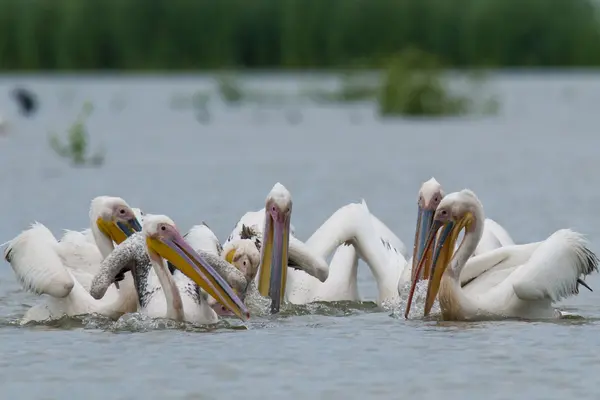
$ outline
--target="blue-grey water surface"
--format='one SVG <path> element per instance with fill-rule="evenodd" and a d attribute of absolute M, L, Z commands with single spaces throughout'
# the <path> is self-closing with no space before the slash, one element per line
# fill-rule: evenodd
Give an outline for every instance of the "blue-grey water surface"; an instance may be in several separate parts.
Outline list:
<path fill-rule="evenodd" d="M 559 228 L 569 227 L 586 233 L 595 251 L 600 251 L 599 209 L 600 181 L 599 133 L 600 73 L 523 74 L 495 75 L 488 87 L 502 102 L 497 116 L 441 119 L 381 120 L 371 105 L 285 105 L 227 107 L 219 103 L 209 104 L 210 122 L 199 124 L 192 110 L 172 107 L 173 96 L 190 93 L 211 83 L 207 77 L 0 77 L 0 112 L 10 123 L 9 133 L 0 139 L 0 243 L 9 240 L 35 220 L 45 224 L 58 236 L 63 228 L 80 229 L 87 227 L 89 202 L 95 195 L 118 195 L 149 213 L 163 213 L 172 217 L 183 231 L 203 220 L 224 240 L 244 211 L 260 209 L 270 188 L 279 180 L 292 192 L 294 201 L 293 223 L 300 238 L 305 239 L 339 206 L 365 198 L 371 211 L 381 219 L 409 246 L 414 235 L 417 190 L 422 182 L 434 175 L 449 192 L 470 187 L 484 203 L 486 214 L 503 225 L 517 243 L 542 240 Z M 223 327 L 213 330 L 144 325 L 126 316 L 116 323 L 86 319 L 55 324 L 18 327 L 14 322 L 39 298 L 22 292 L 9 265 L 4 260 L 0 272 L 0 385 L 1 398 L 38 399 L 79 398 L 100 399 L 292 398 L 339 399 L 385 398 L 450 399 L 598 399 L 600 293 L 584 291 L 558 305 L 585 318 L 551 322 L 508 321 L 477 323 L 447 323 L 405 319 L 367 304 L 302 307 L 281 317 L 253 317 L 246 330 Z M 50 149 L 47 138 L 49 130 L 64 135 L 86 99 L 95 107 L 87 125 L 92 138 L 91 149 L 105 148 L 106 162 L 99 168 L 73 168 Z M 41 99 L 40 112 L 30 119 L 20 116 L 8 93 L 19 83 L 33 89 Z M 255 86 L 290 91 L 306 84 L 304 80 L 275 75 L 248 77 Z M 361 263 L 358 285 L 364 300 L 375 300 L 376 287 L 367 267 Z M 600 290 L 600 279 L 594 274 L 587 281 Z"/>

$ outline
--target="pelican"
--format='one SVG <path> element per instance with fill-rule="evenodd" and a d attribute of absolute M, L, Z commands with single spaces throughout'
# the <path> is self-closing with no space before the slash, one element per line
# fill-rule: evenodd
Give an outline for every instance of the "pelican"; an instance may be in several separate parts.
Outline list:
<path fill-rule="evenodd" d="M 390 303 L 396 303 L 413 276 L 414 264 L 424 252 L 425 244 L 436 208 L 445 195 L 442 187 L 434 177 L 422 184 L 417 197 L 418 210 L 413 257 L 409 260 L 403 243 L 386 225 L 370 212 L 364 200 L 359 204 L 349 204 L 339 209 L 306 241 L 306 245 L 316 257 L 326 257 L 337 246 L 343 243 L 351 243 L 357 250 L 358 256 L 365 261 L 370 268 L 378 288 L 377 304 L 381 306 Z M 342 300 L 340 288 L 356 287 L 356 266 L 353 270 L 347 265 L 335 266 L 342 271 L 353 271 L 344 275 L 334 272 L 333 261 L 327 281 L 321 283 L 304 274 L 299 276 L 300 283 L 288 281 L 288 285 L 292 286 L 290 301 L 302 303 L 318 300 Z M 483 254 L 492 249 L 513 243 L 509 235 L 501 226 L 491 219 L 486 219 L 485 230 L 486 240 L 478 251 Z M 470 264 L 464 279 L 472 280 L 479 277 L 477 271 L 481 271 L 480 262 L 474 272 Z M 425 269 L 420 272 L 419 279 L 429 280 L 429 272 Z M 333 276 L 343 276 L 336 281 Z M 491 265 L 483 263 L 487 268 Z"/>
<path fill-rule="evenodd" d="M 241 293 L 234 288 L 234 292 L 243 300 L 246 298 L 246 294 L 256 290 L 256 286 L 254 282 L 260 262 L 260 253 L 255 244 L 255 242 L 249 239 L 233 239 L 228 241 L 223 247 L 214 233 L 206 223 L 202 222 L 201 224 L 193 226 L 184 236 L 187 243 L 198 253 L 207 253 L 220 257 L 239 270 L 244 276 L 247 285 L 245 293 Z M 208 303 L 218 315 L 233 315 L 227 308 L 212 297 L 208 295 Z M 244 235 L 248 234 L 247 228 L 244 228 Z"/>
<path fill-rule="evenodd" d="M 426 239 L 432 223 L 434 213 L 445 194 L 440 184 L 433 178 L 423 183 L 419 191 L 418 202 L 418 211 L 417 226 L 415 236 L 415 244 L 413 256 L 409 263 L 411 274 L 410 280 L 414 279 L 415 264 L 420 259 L 423 253 Z M 484 224 L 484 229 L 482 238 L 472 256 L 480 255 L 498 248 L 513 245 L 515 244 L 506 230 L 499 224 L 492 219 L 486 218 Z M 429 279 L 428 265 L 426 263 L 421 273 L 420 279 Z"/>
<path fill-rule="evenodd" d="M 198 254 L 185 240 L 180 234 L 175 224 L 169 217 L 162 215 L 145 215 L 142 233 L 137 233 L 131 236 L 121 244 L 104 260 L 100 271 L 94 278 L 90 293 L 95 299 L 100 299 L 120 271 L 130 268 L 133 275 L 139 300 L 139 312 L 154 318 L 164 318 L 201 324 L 212 324 L 218 322 L 218 316 L 209 304 L 201 288 L 241 319 L 246 321 L 250 316 L 244 304 L 233 291 L 226 279 L 240 292 L 244 292 L 247 285 L 242 273 L 220 258 L 208 253 Z M 169 270 L 163 259 L 167 260 L 176 270 Z"/>
<path fill-rule="evenodd" d="M 351 248 L 356 251 L 357 255 L 367 263 L 375 279 L 378 290 L 377 304 L 381 306 L 385 304 L 398 302 L 400 295 L 411 281 L 413 262 L 420 258 L 413 256 L 423 254 L 425 243 L 435 210 L 444 196 L 444 191 L 434 177 L 422 184 L 417 198 L 418 212 L 415 236 L 414 254 L 409 260 L 403 242 L 382 222 L 370 211 L 364 199 L 360 204 L 354 203 L 341 207 L 306 241 L 306 247 L 317 257 L 327 257 L 337 246 L 337 252 L 345 248 L 344 244 L 352 244 Z M 356 264 L 354 260 L 344 264 L 334 265 L 335 257 L 330 266 L 329 278 L 322 283 L 305 274 L 299 274 L 295 271 L 290 271 L 288 282 L 290 289 L 289 301 L 293 303 L 305 303 L 318 300 L 324 301 L 359 300 L 357 289 L 350 298 L 344 298 L 345 288 L 357 288 Z M 502 244 L 496 237 L 495 233 L 485 230 L 492 243 L 488 244 L 488 248 L 509 243 L 510 238 L 501 226 L 490 219 L 490 227 L 504 233 Z M 427 270 L 421 272 L 419 279 L 429 279 Z M 472 274 L 469 278 L 474 279 L 478 275 Z"/>
<path fill-rule="evenodd" d="M 205 252 L 219 256 L 235 267 L 244 274 L 245 278 L 249 283 L 256 275 L 260 262 L 260 254 L 254 241 L 246 238 L 234 239 L 227 241 L 223 247 L 214 233 L 204 221 L 199 225 L 193 226 L 184 236 L 188 244 L 197 252 Z M 247 234 L 245 230 L 243 235 Z"/>
<path fill-rule="evenodd" d="M 101 196 L 92 200 L 90 210 L 91 230 L 96 244 L 91 243 L 82 232 L 68 231 L 59 243 L 47 227 L 37 222 L 10 241 L 4 253 L 4 257 L 10 264 L 25 290 L 38 294 L 46 294 L 51 296 L 41 303 L 30 308 L 23 317 L 22 323 L 58 318 L 64 315 L 72 316 L 91 313 L 96 313 L 112 317 L 116 317 L 135 308 L 137 303 L 132 278 L 125 279 L 119 288 L 114 286 L 103 301 L 97 301 L 90 296 L 88 292 L 92 280 L 102 261 L 114 248 L 113 242 L 120 243 L 135 231 L 140 231 L 141 227 L 133 211 L 123 199 L 116 197 Z"/>
<path fill-rule="evenodd" d="M 328 271 L 327 280 L 317 279 L 306 266 L 301 271 L 290 267 L 280 274 L 288 276 L 282 287 L 286 300 L 294 304 L 304 304 L 315 301 L 360 301 L 357 282 L 358 257 L 362 258 L 370 268 L 376 281 L 378 289 L 378 305 L 398 300 L 400 291 L 411 281 L 412 260 L 407 261 L 408 256 L 405 245 L 388 227 L 369 211 L 365 201 L 349 204 L 338 209 L 304 244 L 295 238 L 293 226 L 289 222 L 292 202 L 291 195 L 283 185 L 277 183 L 268 195 L 265 208 L 259 211 L 246 213 L 236 225 L 227 242 L 244 238 L 252 240 L 263 253 L 263 264 L 270 268 L 274 263 L 278 269 L 286 262 L 282 259 L 273 259 L 284 253 L 285 243 L 282 236 L 288 223 L 289 227 L 290 254 L 288 266 L 293 267 L 297 264 L 293 259 L 292 254 L 305 263 L 318 262 L 316 271 Z M 423 250 L 428 231 L 435 209 L 443 197 L 444 193 L 439 183 L 432 177 L 420 187 L 418 202 L 419 212 L 417 222 L 415 254 Z M 275 248 L 276 257 L 270 254 L 274 238 L 278 238 Z M 268 278 L 268 273 L 263 284 L 261 294 L 265 295 Z M 281 220 L 278 231 L 273 230 L 274 220 Z M 335 251 L 329 267 L 324 260 Z M 490 220 L 494 224 L 509 237 L 502 227 Z M 264 251 L 271 255 L 265 259 Z M 493 233 L 489 236 L 498 242 Z M 265 243 L 271 246 L 264 249 Z M 269 233 L 263 238 L 264 231 Z"/>
<path fill-rule="evenodd" d="M 98 232 L 91 228 L 87 228 L 82 231 L 76 231 L 65 229 L 65 233 L 60 240 L 61 243 L 69 242 L 80 243 L 81 239 L 84 239 L 90 243 L 96 245 L 99 249 L 104 259 L 112 250 L 114 248 L 106 245 L 97 246 L 96 236 L 98 236 Z M 94 209 L 94 203 L 96 204 L 96 208 L 102 207 L 102 204 L 110 201 L 111 197 L 107 196 L 99 196 L 93 200 L 91 209 Z M 140 208 L 130 207 L 137 220 L 141 223 L 145 214 Z"/>
<path fill-rule="evenodd" d="M 359 300 L 356 276 L 358 261 L 358 253 L 354 245 L 356 241 L 366 242 L 370 239 L 357 240 L 353 232 L 365 226 L 375 226 L 381 234 L 381 239 L 370 238 L 378 241 L 373 246 L 381 246 L 403 258 L 406 253 L 405 246 L 382 222 L 368 212 L 367 204 L 350 204 L 339 209 L 319 228 L 307 242 L 303 243 L 295 237 L 291 221 L 292 197 L 288 190 L 280 183 L 276 183 L 268 195 L 265 206 L 262 210 L 246 213 L 239 221 L 225 243 L 224 248 L 233 240 L 250 239 L 261 252 L 261 265 L 255 278 L 260 294 L 272 298 L 272 312 L 279 310 L 279 303 L 284 299 L 294 304 L 303 304 L 317 300 L 326 301 Z M 324 259 L 334 252 L 330 265 Z"/>
<path fill-rule="evenodd" d="M 327 265 L 324 261 L 331 253 L 335 252 L 328 269 L 328 277 L 325 281 L 317 279 L 312 275 L 288 267 L 285 273 L 287 279 L 281 286 L 287 301 L 297 305 L 316 301 L 360 300 L 358 291 L 357 278 L 358 256 L 364 259 L 371 269 L 378 285 L 378 305 L 398 298 L 398 289 L 403 272 L 405 282 L 410 282 L 410 268 L 407 268 L 407 251 L 402 241 L 375 216 L 370 213 L 364 199 L 360 204 L 352 203 L 340 208 L 301 246 L 303 258 L 315 260 L 320 263 L 318 270 L 326 271 Z M 228 240 L 250 238 L 263 253 L 261 271 L 265 265 L 267 272 L 273 265 L 282 271 L 285 261 L 280 255 L 284 253 L 285 242 L 283 234 L 288 236 L 291 243 L 302 243 L 295 238 L 293 226 L 289 224 L 289 233 L 285 233 L 291 211 L 291 194 L 278 182 L 267 197 L 266 206 L 262 211 L 246 213 L 237 224 Z M 425 195 L 430 197 L 441 196 L 431 182 L 427 188 Z M 268 274 L 263 282 L 261 294 L 266 295 Z M 274 221 L 280 221 L 278 230 L 273 229 Z M 294 266 L 290 250 L 290 261 L 287 265 Z M 277 243 L 272 255 L 274 237 Z M 431 198 L 431 207 L 438 205 Z"/>
<path fill-rule="evenodd" d="M 588 244 L 582 235 L 569 229 L 558 230 L 544 241 L 521 246 L 507 247 L 495 250 L 496 254 L 487 253 L 479 257 L 496 258 L 496 265 L 506 264 L 502 274 L 495 274 L 495 279 L 478 279 L 463 287 L 459 279 L 468 259 L 473 253 L 483 234 L 484 213 L 482 204 L 473 192 L 467 189 L 447 195 L 437 208 L 427 242 L 426 249 L 432 248 L 437 232 L 443 227 L 436 244 L 432 264 L 432 275 L 429 281 L 424 314 L 428 316 L 437 295 L 444 320 L 471 320 L 481 318 L 509 318 L 542 319 L 561 318 L 563 314 L 551 306 L 555 302 L 578 293 L 579 284 L 587 286 L 580 278 L 598 270 L 598 257 L 588 248 Z M 458 235 L 464 227 L 465 233 L 459 248 L 454 250 Z M 422 268 L 426 260 L 421 258 L 418 269 Z M 411 307 L 409 301 L 405 314 L 407 318 Z M 410 292 L 414 291 L 414 281 Z"/>
<path fill-rule="evenodd" d="M 288 278 L 296 269 L 298 273 L 313 277 L 322 283 L 329 277 L 329 267 L 323 257 L 316 256 L 303 242 L 294 237 L 294 229 L 291 223 L 292 199 L 290 192 L 280 183 L 276 183 L 267 196 L 264 209 L 256 212 L 248 212 L 241 218 L 223 246 L 225 249 L 231 241 L 243 239 L 251 240 L 261 253 L 261 263 L 254 279 L 260 294 L 272 300 L 271 308 L 272 312 L 278 312 L 282 301 L 289 298 L 285 297 Z"/>

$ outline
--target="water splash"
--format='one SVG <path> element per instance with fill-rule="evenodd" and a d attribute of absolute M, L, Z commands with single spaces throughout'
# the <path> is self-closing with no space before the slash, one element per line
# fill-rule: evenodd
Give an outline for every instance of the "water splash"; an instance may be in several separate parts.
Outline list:
<path fill-rule="evenodd" d="M 393 301 L 382 304 L 385 309 L 391 311 L 390 317 L 404 319 L 404 315 L 408 302 L 408 298 L 410 290 L 411 282 L 406 282 L 401 290 L 399 298 Z M 409 317 L 416 318 L 422 318 L 424 311 L 426 297 L 428 284 L 428 280 L 421 280 L 416 285 Z M 432 307 L 430 315 L 440 313 L 440 308 L 436 298 Z"/>

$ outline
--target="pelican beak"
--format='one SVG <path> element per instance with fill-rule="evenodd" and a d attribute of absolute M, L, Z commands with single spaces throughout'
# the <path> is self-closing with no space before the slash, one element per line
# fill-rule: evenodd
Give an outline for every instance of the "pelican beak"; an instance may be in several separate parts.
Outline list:
<path fill-rule="evenodd" d="M 415 274 L 413 278 L 404 318 L 408 318 L 409 313 L 417 282 L 417 278 L 425 266 L 431 262 L 430 278 L 429 278 L 424 311 L 424 316 L 428 316 L 439 291 L 440 286 L 443 275 L 451 261 L 459 234 L 462 229 L 467 226 L 472 218 L 471 214 L 467 214 L 458 221 L 451 221 L 443 222 L 435 220 L 431 226 L 427 239 L 424 252 L 428 252 L 432 250 L 438 232 L 442 227 L 444 228 L 439 237 L 433 253 L 433 259 L 427 259 L 427 257 L 421 257 L 418 262 Z"/>
<path fill-rule="evenodd" d="M 444 228 L 441 233 L 436 244 L 431 265 L 431 275 L 428 284 L 424 312 L 424 316 L 429 315 L 438 293 L 443 275 L 452 258 L 458 233 L 461 230 L 456 227 L 461 225 L 453 222 L 449 222 L 443 225 Z"/>
<path fill-rule="evenodd" d="M 412 271 L 411 275 L 413 280 L 415 279 L 418 261 L 425 255 L 426 261 L 424 269 L 417 279 L 429 279 L 430 275 L 429 260 L 431 256 L 431 250 L 425 253 L 426 241 L 433 222 L 434 210 L 422 208 L 419 204 L 417 223 L 415 234 L 415 242 L 414 247 Z"/>
<path fill-rule="evenodd" d="M 229 284 L 218 274 L 210 264 L 189 246 L 181 235 L 177 235 L 168 239 L 163 238 L 149 237 L 145 238 L 149 249 L 165 259 L 178 269 L 202 288 L 211 296 L 245 322 L 251 316 L 245 305 L 233 291 Z"/>
<path fill-rule="evenodd" d="M 112 219 L 108 221 L 101 218 L 98 218 L 96 222 L 99 229 L 108 237 L 112 239 L 115 243 L 120 244 L 135 232 L 141 232 L 142 228 L 138 220 L 135 217 L 125 221 Z"/>
<path fill-rule="evenodd" d="M 275 313 L 279 312 L 281 303 L 284 295 L 286 286 L 289 242 L 290 220 L 290 213 L 282 213 L 276 212 L 275 219 L 270 213 L 266 213 L 265 220 L 263 243 L 261 250 L 261 265 L 259 275 L 259 283 L 258 288 L 261 295 L 267 297 L 271 297 L 271 313 Z"/>
<path fill-rule="evenodd" d="M 226 254 L 225 255 L 225 259 L 228 263 L 233 265 L 234 263 L 234 259 L 236 251 L 236 249 L 232 249 Z M 237 295 L 243 300 L 244 300 L 244 295 L 242 295 L 235 289 L 233 289 L 233 292 Z M 251 281 L 248 281 L 248 285 L 249 283 Z"/>

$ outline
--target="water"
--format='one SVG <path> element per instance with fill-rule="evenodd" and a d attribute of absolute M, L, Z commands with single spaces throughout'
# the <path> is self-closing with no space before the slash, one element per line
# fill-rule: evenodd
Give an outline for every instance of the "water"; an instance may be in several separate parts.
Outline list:
<path fill-rule="evenodd" d="M 0 77 L 0 110 L 11 123 L 10 134 L 0 139 L 0 206 L 2 210 L 0 241 L 9 240 L 34 220 L 45 223 L 57 236 L 62 228 L 84 229 L 90 200 L 98 194 L 117 195 L 148 212 L 169 214 L 184 231 L 203 220 L 224 240 L 244 211 L 260 209 L 269 190 L 277 180 L 285 184 L 294 196 L 293 222 L 299 237 L 305 239 L 339 206 L 365 198 L 370 208 L 409 245 L 414 235 L 417 190 L 421 182 L 434 175 L 449 192 L 467 187 L 478 193 L 488 215 L 502 224 L 518 243 L 541 240 L 556 230 L 567 226 L 587 234 L 595 251 L 600 252 L 600 232 L 597 222 L 600 187 L 598 145 L 600 74 L 510 74 L 496 76 L 489 84 L 503 105 L 497 117 L 426 120 L 380 121 L 370 105 L 249 107 L 233 108 L 211 104 L 209 124 L 199 124 L 191 110 L 173 110 L 170 105 L 173 94 L 190 93 L 208 83 L 207 78 Z M 586 292 L 560 303 L 560 307 L 585 318 L 555 322 L 522 322 L 448 323 L 418 320 L 404 321 L 397 313 L 375 309 L 372 304 L 299 307 L 283 316 L 254 318 L 245 331 L 224 325 L 212 330 L 138 324 L 132 316 L 113 324 L 91 319 L 49 325 L 18 327 L 13 324 L 38 298 L 21 292 L 7 263 L 0 271 L 0 388 L 6 398 L 49 399 L 86 396 L 91 399 L 224 398 L 402 398 L 413 394 L 424 400 L 444 396 L 450 399 L 596 399 L 600 391 L 596 386 L 599 292 Z M 49 149 L 46 137 L 51 128 L 63 134 L 87 99 L 96 107 L 87 125 L 92 135 L 92 150 L 104 146 L 108 158 L 101 168 L 72 168 Z M 20 118 L 7 93 L 17 83 L 26 84 L 40 96 L 42 108 L 33 119 Z M 302 82 L 284 77 L 251 77 L 253 84 L 290 90 Z M 360 265 L 359 287 L 364 300 L 374 300 L 377 291 L 367 266 Z M 594 274 L 587 282 L 600 289 L 600 279 Z"/>

